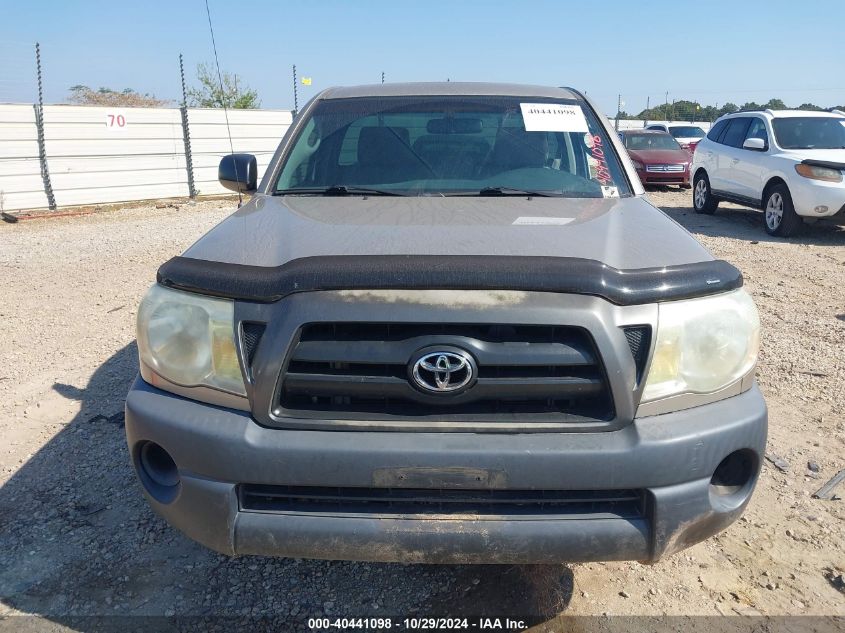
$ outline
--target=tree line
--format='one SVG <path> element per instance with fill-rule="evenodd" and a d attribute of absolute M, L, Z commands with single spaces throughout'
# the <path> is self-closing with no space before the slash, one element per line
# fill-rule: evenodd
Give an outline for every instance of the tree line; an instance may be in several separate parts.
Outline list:
<path fill-rule="evenodd" d="M 643 110 L 637 114 L 620 112 L 619 119 L 654 120 L 695 121 L 706 121 L 711 122 L 724 115 L 740 111 L 769 109 L 776 110 L 789 109 L 782 99 L 774 98 L 765 103 L 747 102 L 741 105 L 730 102 L 721 105 L 703 105 L 697 101 L 681 100 L 662 104 Z M 833 108 L 825 108 L 812 103 L 803 103 L 792 109 L 815 111 L 823 111 L 829 109 L 837 109 L 845 111 L 845 105 L 833 106 Z"/>
<path fill-rule="evenodd" d="M 249 87 L 234 73 L 223 72 L 218 76 L 215 69 L 209 64 L 198 64 L 196 83 L 187 90 L 187 101 L 189 106 L 207 108 L 218 108 L 225 107 L 233 109 L 251 109 L 260 107 L 260 100 L 257 92 Z M 161 99 L 147 93 L 141 94 L 130 88 L 115 90 L 105 87 L 94 89 L 79 83 L 69 89 L 68 102 L 80 105 L 87 105 L 121 107 L 166 107 L 173 104 L 173 100 Z"/>

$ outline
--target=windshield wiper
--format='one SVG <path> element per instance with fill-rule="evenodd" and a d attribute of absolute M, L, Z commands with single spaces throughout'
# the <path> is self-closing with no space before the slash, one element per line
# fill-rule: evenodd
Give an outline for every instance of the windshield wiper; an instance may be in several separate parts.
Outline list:
<path fill-rule="evenodd" d="M 401 196 L 406 195 L 393 191 L 364 187 L 341 185 L 335 185 L 328 187 L 295 188 L 278 190 L 274 191 L 273 195 L 298 195 L 296 194 L 309 195 L 341 196 L 354 195 L 391 196 Z"/>
<path fill-rule="evenodd" d="M 528 196 L 551 197 L 557 194 L 553 192 L 532 191 L 515 188 L 497 186 L 495 187 L 483 187 L 477 194 L 481 196 L 506 196 L 511 195 Z"/>

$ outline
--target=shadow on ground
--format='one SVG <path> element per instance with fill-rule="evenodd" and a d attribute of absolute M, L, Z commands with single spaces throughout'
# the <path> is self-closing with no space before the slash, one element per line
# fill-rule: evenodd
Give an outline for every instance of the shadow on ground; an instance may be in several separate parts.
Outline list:
<path fill-rule="evenodd" d="M 78 415 L 36 453 L 0 489 L 0 601 L 6 607 L 40 616 L 71 629 L 93 630 L 100 616 L 159 616 L 164 615 L 266 617 L 290 621 L 287 631 L 302 627 L 307 616 L 507 615 L 518 615 L 534 623 L 543 622 L 566 608 L 572 596 L 573 574 L 566 566 L 419 566 L 244 557 L 232 559 L 211 552 L 182 536 L 153 514 L 143 499 L 129 460 L 123 431 L 123 397 L 137 370 L 137 352 L 134 342 L 108 359 L 84 386 L 55 384 L 56 391 L 81 403 Z M 45 624 L 42 620 L 14 620 L 14 630 L 27 630 L 26 622 Z M 119 629 L 127 629 L 127 620 L 117 620 Z"/>

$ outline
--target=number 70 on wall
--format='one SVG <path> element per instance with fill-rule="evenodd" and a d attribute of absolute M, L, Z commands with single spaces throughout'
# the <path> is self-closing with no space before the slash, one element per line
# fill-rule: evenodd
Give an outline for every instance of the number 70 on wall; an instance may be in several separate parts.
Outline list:
<path fill-rule="evenodd" d="M 112 131 L 121 131 L 126 129 L 127 123 L 124 113 L 115 111 L 108 111 L 105 120 L 107 130 Z"/>

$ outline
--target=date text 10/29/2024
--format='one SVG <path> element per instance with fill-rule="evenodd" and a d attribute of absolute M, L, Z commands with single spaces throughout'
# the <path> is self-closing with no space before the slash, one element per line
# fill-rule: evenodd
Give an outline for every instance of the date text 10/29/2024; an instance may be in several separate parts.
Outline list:
<path fill-rule="evenodd" d="M 490 617 L 466 618 L 420 617 L 397 619 L 386 617 L 378 618 L 374 617 L 366 618 L 308 618 L 308 628 L 312 630 L 328 630 L 343 631 L 366 630 L 380 631 L 393 629 L 400 630 L 420 630 L 439 631 L 443 630 L 516 631 L 523 631 L 527 629 L 526 621 L 518 619 Z"/>

